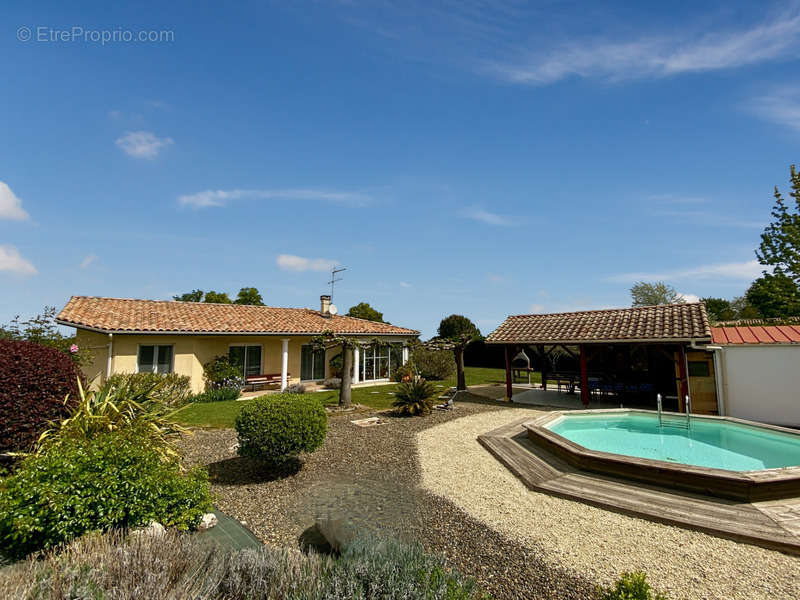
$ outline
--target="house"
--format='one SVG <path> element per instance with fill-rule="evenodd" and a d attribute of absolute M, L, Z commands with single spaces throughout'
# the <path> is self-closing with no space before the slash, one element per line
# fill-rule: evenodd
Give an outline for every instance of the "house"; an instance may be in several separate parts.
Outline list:
<path fill-rule="evenodd" d="M 320 309 L 267 307 L 263 306 L 73 296 L 55 319 L 59 324 L 76 328 L 77 345 L 94 351 L 94 361 L 83 368 L 88 379 L 97 385 L 113 374 L 140 372 L 176 373 L 189 376 L 193 392 L 204 390 L 203 364 L 219 355 L 228 355 L 241 370 L 242 375 L 279 374 L 282 389 L 294 382 L 323 380 L 331 374 L 330 361 L 341 351 L 337 348 L 317 349 L 311 342 L 314 337 L 328 331 L 364 340 L 363 347 L 354 351 L 353 383 L 390 380 L 394 368 L 408 360 L 407 344 L 419 336 L 416 330 L 336 314 L 331 308 L 330 296 L 324 295 L 320 299 Z"/>
<path fill-rule="evenodd" d="M 734 417 L 793 427 L 800 427 L 800 326 L 786 325 L 782 326 L 736 326 L 712 327 L 712 345 L 707 348 L 714 351 L 717 368 L 717 389 L 722 413 Z"/>
<path fill-rule="evenodd" d="M 507 399 L 512 397 L 512 362 L 522 350 L 526 357 L 535 357 L 545 390 L 549 380 L 566 384 L 569 389 L 580 388 L 582 403 L 588 406 L 592 396 L 622 398 L 655 409 L 657 393 L 662 395 L 665 410 L 685 411 L 685 397 L 690 395 L 693 412 L 718 414 L 713 356 L 705 347 L 713 337 L 704 303 L 682 303 L 666 305 L 548 314 L 511 315 L 485 339 L 487 344 L 501 344 L 505 347 Z"/>

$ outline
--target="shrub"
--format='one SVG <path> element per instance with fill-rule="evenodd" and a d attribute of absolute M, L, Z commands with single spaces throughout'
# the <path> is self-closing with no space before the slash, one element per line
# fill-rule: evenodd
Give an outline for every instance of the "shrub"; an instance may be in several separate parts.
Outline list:
<path fill-rule="evenodd" d="M 311 397 L 300 395 L 283 393 L 258 397 L 243 407 L 236 419 L 235 424 L 239 440 L 239 455 L 253 458 L 274 466 L 278 466 L 296 459 L 301 452 L 312 452 L 323 444 L 327 430 L 327 415 L 321 403 Z"/>
<path fill-rule="evenodd" d="M 30 342 L 6 340 L 0 340 L 0 451 L 29 449 L 49 422 L 67 415 L 77 399 L 79 373 L 70 357 L 55 349 Z"/>
<path fill-rule="evenodd" d="M 646 580 L 646 573 L 638 571 L 634 572 L 624 572 L 612 587 L 599 589 L 600 596 L 601 600 L 667 600 L 667 596 L 657 592 L 654 592 Z"/>
<path fill-rule="evenodd" d="M 228 550 L 217 544 L 209 543 L 200 536 L 189 536 L 170 531 L 161 537 L 145 536 L 127 537 L 118 532 L 88 535 L 74 542 L 62 552 L 49 552 L 0 570 L 0 597 L 57 600 L 65 598 L 113 598 L 117 600 L 171 600 L 187 598 L 203 598 L 209 600 L 250 600 L 254 598 L 290 600 L 377 600 L 477 600 L 483 597 L 473 582 L 445 569 L 442 559 L 423 552 L 419 546 L 370 539 L 354 542 L 338 559 L 313 553 L 308 555 L 286 549 L 267 546 L 258 549 Z"/>
<path fill-rule="evenodd" d="M 393 372 L 394 380 L 398 382 L 407 382 L 412 380 L 415 375 L 413 366 L 410 362 L 403 365 L 398 366 Z"/>
<path fill-rule="evenodd" d="M 294 383 L 289 385 L 285 388 L 284 392 L 290 394 L 304 394 L 306 391 L 306 386 L 300 383 Z"/>
<path fill-rule="evenodd" d="M 414 349 L 412 356 L 413 363 L 419 376 L 429 380 L 441 380 L 450 377 L 455 372 L 455 365 L 452 352 L 445 350 L 435 350 L 419 347 Z"/>
<path fill-rule="evenodd" d="M 31 455 L 24 459 L 14 473 L 0 483 L 0 547 L 10 558 L 18 558 L 34 551 L 53 547 L 95 529 L 123 528 L 143 525 L 155 520 L 166 526 L 188 529 L 194 526 L 211 507 L 208 479 L 204 471 L 196 469 L 182 474 L 177 458 L 166 459 L 147 442 L 146 433 L 138 428 L 103 433 L 89 440 L 70 439 L 39 455 Z"/>
<path fill-rule="evenodd" d="M 122 373 L 113 375 L 108 379 L 107 383 L 116 387 L 124 387 L 135 393 L 148 390 L 150 399 L 173 408 L 177 408 L 186 404 L 191 394 L 190 377 L 174 373 L 164 374 L 152 373 Z"/>
<path fill-rule="evenodd" d="M 100 390 L 86 392 L 79 383 L 78 401 L 74 413 L 40 435 L 39 453 L 47 451 L 50 446 L 57 445 L 68 440 L 86 440 L 106 432 L 135 428 L 139 430 L 153 449 L 164 456 L 177 455 L 171 443 L 171 438 L 185 430 L 170 420 L 169 414 L 171 410 L 151 398 L 165 381 L 153 380 L 150 388 L 141 386 L 137 381 L 128 381 L 117 387 L 108 381 Z"/>
<path fill-rule="evenodd" d="M 341 378 L 337 377 L 333 377 L 324 379 L 323 386 L 328 389 L 337 390 L 341 388 L 342 382 Z"/>
<path fill-rule="evenodd" d="M 398 386 L 393 404 L 402 413 L 412 415 L 420 415 L 430 413 L 434 402 L 433 397 L 437 392 L 436 388 L 431 384 L 422 378 L 416 378 L 410 382 L 403 383 Z"/>
<path fill-rule="evenodd" d="M 228 355 L 219 355 L 204 364 L 204 377 L 207 389 L 215 389 L 223 387 L 243 387 L 246 381 L 241 377 L 242 369 L 231 363 Z"/>
<path fill-rule="evenodd" d="M 480 593 L 473 581 L 446 570 L 442 560 L 434 556 L 426 554 L 418 544 L 407 544 L 394 540 L 361 537 L 349 544 L 338 559 L 332 563 L 325 579 L 325 597 L 369 599 L 375 598 L 421 600 L 433 599 L 468 600 L 489 597 Z"/>
<path fill-rule="evenodd" d="M 222 387 L 210 389 L 204 392 L 190 397 L 188 402 L 194 402 L 203 403 L 229 401 L 237 400 L 241 394 L 241 389 L 238 387 Z"/>

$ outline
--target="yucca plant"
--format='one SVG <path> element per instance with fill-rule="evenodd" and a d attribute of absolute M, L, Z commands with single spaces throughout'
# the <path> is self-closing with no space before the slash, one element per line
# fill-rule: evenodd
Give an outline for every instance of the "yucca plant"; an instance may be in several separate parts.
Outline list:
<path fill-rule="evenodd" d="M 430 413 L 434 402 L 433 398 L 437 392 L 435 386 L 424 379 L 420 377 L 416 377 L 412 381 L 400 384 L 397 389 L 393 406 L 397 408 L 401 413 L 412 415 L 421 415 Z"/>
<path fill-rule="evenodd" d="M 171 421 L 170 416 L 173 410 L 154 399 L 163 385 L 164 381 L 154 381 L 151 385 L 143 386 L 128 381 L 120 383 L 108 382 L 96 391 L 85 391 L 79 379 L 78 384 L 80 398 L 74 411 L 70 416 L 57 423 L 51 423 L 51 427 L 39 437 L 37 446 L 40 453 L 46 448 L 62 440 L 79 438 L 90 439 L 101 433 L 136 426 L 148 434 L 149 440 L 165 458 L 178 455 L 172 444 L 172 439 L 187 430 Z M 66 397 L 65 404 L 70 400 Z"/>

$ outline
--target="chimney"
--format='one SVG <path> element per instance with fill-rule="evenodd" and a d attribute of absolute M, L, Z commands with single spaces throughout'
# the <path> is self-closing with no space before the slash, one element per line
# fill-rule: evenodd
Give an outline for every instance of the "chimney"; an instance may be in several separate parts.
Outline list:
<path fill-rule="evenodd" d="M 321 304 L 321 308 L 320 310 L 323 316 L 330 316 L 331 295 L 321 295 L 320 298 Z"/>

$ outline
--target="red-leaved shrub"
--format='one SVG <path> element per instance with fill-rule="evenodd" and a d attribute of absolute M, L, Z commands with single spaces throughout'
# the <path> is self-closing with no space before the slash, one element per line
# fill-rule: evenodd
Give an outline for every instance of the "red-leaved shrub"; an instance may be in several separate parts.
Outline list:
<path fill-rule="evenodd" d="M 79 394 L 77 379 L 79 372 L 68 355 L 55 349 L 30 342 L 7 340 L 0 340 L 0 451 L 28 450 L 47 426 L 48 421 L 54 421 L 66 416 L 77 401 Z M 64 401 L 68 393 L 70 401 L 65 406 Z"/>

